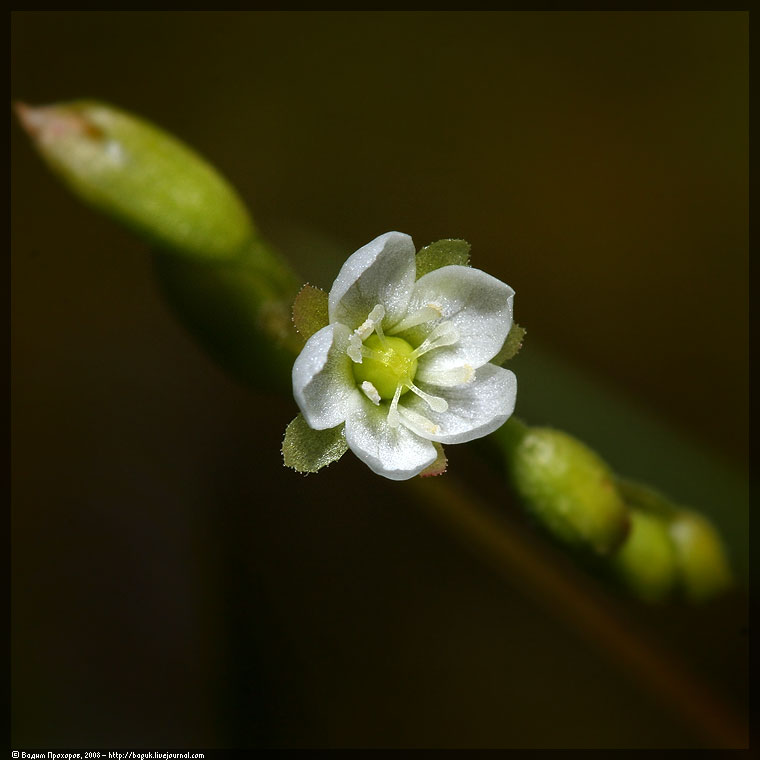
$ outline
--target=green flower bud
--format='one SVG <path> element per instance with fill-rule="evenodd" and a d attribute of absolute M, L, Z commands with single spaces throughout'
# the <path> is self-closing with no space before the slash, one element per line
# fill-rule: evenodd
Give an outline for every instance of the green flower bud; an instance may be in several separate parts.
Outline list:
<path fill-rule="evenodd" d="M 519 428 L 510 421 L 498 432 L 505 449 L 513 485 L 527 506 L 547 527 L 559 539 L 576 546 L 588 546 L 601 555 L 609 554 L 618 547 L 626 535 L 629 525 L 627 510 L 615 487 L 612 474 L 606 464 L 591 450 L 575 438 L 560 431 L 544 428 Z"/>
<path fill-rule="evenodd" d="M 678 576 L 676 553 L 669 531 L 667 520 L 633 509 L 630 514 L 631 528 L 628 536 L 622 546 L 613 559 L 613 564 L 621 577 L 634 594 L 645 601 L 658 602 L 667 598 L 674 589 Z"/>
<path fill-rule="evenodd" d="M 204 259 L 224 259 L 234 257 L 253 235 L 253 227 L 245 207 L 232 187 L 212 167 L 190 148 L 160 129 L 132 115 L 105 104 L 88 100 L 41 107 L 16 106 L 20 121 L 51 168 L 81 198 L 96 208 L 132 228 L 160 248 Z"/>
<path fill-rule="evenodd" d="M 689 512 L 683 512 L 670 523 L 670 534 L 674 544 L 681 583 L 688 598 L 695 602 L 703 601 L 718 594 L 728 588 L 732 582 L 732 574 L 719 536 L 709 521 L 699 515 Z"/>

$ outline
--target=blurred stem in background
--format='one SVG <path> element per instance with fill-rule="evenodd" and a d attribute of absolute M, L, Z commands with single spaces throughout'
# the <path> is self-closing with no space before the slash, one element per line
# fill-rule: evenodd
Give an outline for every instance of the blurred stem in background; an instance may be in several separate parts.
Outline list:
<path fill-rule="evenodd" d="M 290 394 L 290 367 L 304 343 L 291 323 L 291 306 L 302 282 L 284 260 L 262 240 L 237 193 L 208 163 L 178 140 L 147 122 L 101 102 L 79 101 L 43 107 L 17 106 L 20 121 L 53 171 L 83 200 L 139 233 L 153 247 L 156 272 L 165 296 L 183 322 L 216 361 L 253 388 Z M 649 488 L 617 479 L 605 462 L 587 446 L 562 431 L 527 426 L 513 417 L 491 437 L 505 466 L 509 482 L 531 514 L 557 538 L 578 553 L 594 558 L 602 572 L 615 575 L 637 598 L 659 603 L 680 593 L 691 601 L 704 601 L 724 591 L 732 581 L 721 539 L 707 519 L 675 505 Z M 488 559 L 505 571 L 521 573 L 550 600 L 560 601 L 559 610 L 602 639 L 630 665 L 657 682 L 694 722 L 706 723 L 705 729 L 724 746 L 734 746 L 743 729 L 699 687 L 692 684 L 651 647 L 620 633 L 620 624 L 568 584 L 555 581 L 550 554 L 529 560 L 507 522 L 475 499 L 448 474 L 445 482 L 408 484 L 417 496 Z"/>

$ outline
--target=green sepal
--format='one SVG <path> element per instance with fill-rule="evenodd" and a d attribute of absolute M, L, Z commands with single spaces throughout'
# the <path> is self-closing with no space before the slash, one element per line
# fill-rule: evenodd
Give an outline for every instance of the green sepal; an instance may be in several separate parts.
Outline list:
<path fill-rule="evenodd" d="M 447 469 L 448 461 L 442 445 L 437 442 L 432 442 L 437 452 L 437 457 L 435 461 L 421 472 L 419 473 L 419 477 L 432 477 L 441 475 L 445 473 Z"/>
<path fill-rule="evenodd" d="M 469 254 L 471 246 L 468 242 L 460 239 L 444 239 L 432 243 L 422 248 L 416 255 L 416 273 L 417 279 L 428 273 L 444 266 L 456 265 L 469 266 Z"/>
<path fill-rule="evenodd" d="M 292 309 L 292 318 L 294 326 L 300 335 L 306 340 L 329 323 L 328 308 L 328 294 L 319 288 L 306 283 L 295 298 Z"/>
<path fill-rule="evenodd" d="M 527 330 L 514 322 L 513 322 L 511 329 L 502 347 L 495 357 L 491 361 L 491 363 L 501 366 L 516 356 L 522 347 Z"/>
<path fill-rule="evenodd" d="M 325 430 L 313 430 L 306 422 L 300 413 L 287 427 L 282 446 L 283 461 L 286 466 L 304 474 L 314 473 L 326 466 L 339 459 L 348 449 L 344 432 L 344 425 Z"/>

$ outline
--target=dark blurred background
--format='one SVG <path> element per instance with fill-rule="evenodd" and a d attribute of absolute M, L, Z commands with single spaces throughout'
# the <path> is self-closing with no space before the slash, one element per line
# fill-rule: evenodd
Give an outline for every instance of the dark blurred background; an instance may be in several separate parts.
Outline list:
<path fill-rule="evenodd" d="M 530 331 L 514 367 L 519 379 L 518 413 L 531 423 L 559 425 L 591 442 L 623 474 L 641 477 L 708 514 L 726 537 L 741 582 L 735 592 L 705 607 L 646 608 L 580 571 L 605 603 L 678 658 L 740 722 L 746 711 L 746 598 L 748 342 L 748 14 L 741 12 L 648 13 L 398 12 L 16 12 L 12 17 L 12 98 L 35 104 L 84 97 L 103 99 L 147 117 L 182 137 L 224 171 L 249 203 L 259 226 L 315 284 L 329 287 L 342 257 L 391 228 L 410 233 L 418 246 L 446 236 L 472 242 L 473 262 L 516 288 L 515 318 Z M 297 411 L 291 399 L 259 396 L 218 371 L 182 330 L 160 298 L 144 245 L 70 197 L 46 170 L 16 125 L 11 131 L 12 207 L 13 746 L 228 746 L 713 747 L 702 728 L 606 658 L 598 646 L 529 592 L 522 577 L 501 577 L 418 506 L 405 486 L 379 480 L 350 455 L 318 476 L 303 478 L 281 467 L 279 445 L 284 427 Z M 481 471 L 477 448 L 449 448 L 452 470 L 462 481 Z M 484 492 L 522 529 L 532 530 L 495 476 Z M 542 550 L 564 563 L 564 552 L 539 534 Z"/>

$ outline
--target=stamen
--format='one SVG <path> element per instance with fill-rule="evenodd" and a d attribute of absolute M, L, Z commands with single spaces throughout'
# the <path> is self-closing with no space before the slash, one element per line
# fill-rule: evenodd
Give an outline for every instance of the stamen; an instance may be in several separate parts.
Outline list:
<path fill-rule="evenodd" d="M 355 332 L 349 336 L 347 351 L 348 355 L 354 363 L 362 364 L 363 346 L 361 337 Z"/>
<path fill-rule="evenodd" d="M 370 401 L 372 401 L 375 405 L 379 405 L 381 400 L 379 393 L 375 387 L 372 383 L 368 381 L 361 382 L 361 389 Z"/>
<path fill-rule="evenodd" d="M 439 324 L 415 350 L 412 355 L 416 358 L 434 349 L 454 344 L 459 338 L 459 333 L 451 321 L 446 321 Z"/>
<path fill-rule="evenodd" d="M 371 311 L 368 316 L 368 320 L 370 320 L 375 324 L 383 319 L 385 315 L 385 309 L 381 304 L 377 304 Z"/>
<path fill-rule="evenodd" d="M 413 382 L 409 381 L 404 385 L 425 401 L 432 410 L 438 412 L 445 412 L 448 408 L 448 404 L 446 400 L 440 397 L 434 396 L 427 393 L 415 386 Z"/>
<path fill-rule="evenodd" d="M 362 363 L 362 355 L 368 355 L 363 352 L 361 344 L 376 329 L 382 343 L 384 339 L 381 323 L 385 315 L 385 309 L 381 304 L 377 304 L 368 315 L 367 319 L 349 336 L 349 345 L 346 352 L 355 363 Z"/>
<path fill-rule="evenodd" d="M 411 428 L 423 434 L 436 435 L 440 432 L 440 426 L 434 423 L 426 417 L 421 414 L 402 405 L 399 408 L 400 413 L 405 419 L 410 424 Z"/>
<path fill-rule="evenodd" d="M 390 330 L 388 334 L 396 334 L 412 327 L 440 318 L 443 313 L 441 307 L 435 303 L 430 303 L 424 307 L 413 313 L 407 316 Z"/>
<path fill-rule="evenodd" d="M 448 320 L 438 324 L 428 337 L 428 339 L 433 340 L 441 345 L 448 345 L 458 340 L 459 334 L 453 322 Z"/>
<path fill-rule="evenodd" d="M 391 428 L 397 428 L 400 423 L 398 408 L 398 403 L 403 385 L 400 382 L 397 386 L 392 400 L 390 406 L 387 419 L 388 423 Z"/>
<path fill-rule="evenodd" d="M 384 336 L 382 328 L 382 321 L 385 315 L 385 309 L 381 304 L 377 304 L 369 314 L 367 319 L 362 327 L 367 324 L 371 324 L 371 328 L 367 334 L 362 336 L 363 339 L 367 337 L 373 330 L 376 331 L 380 339 L 381 343 L 384 343 Z"/>
<path fill-rule="evenodd" d="M 374 330 L 377 322 L 383 320 L 385 313 L 384 306 L 377 304 L 368 315 L 366 319 L 354 332 L 354 334 L 358 335 L 362 340 L 369 336 Z"/>

